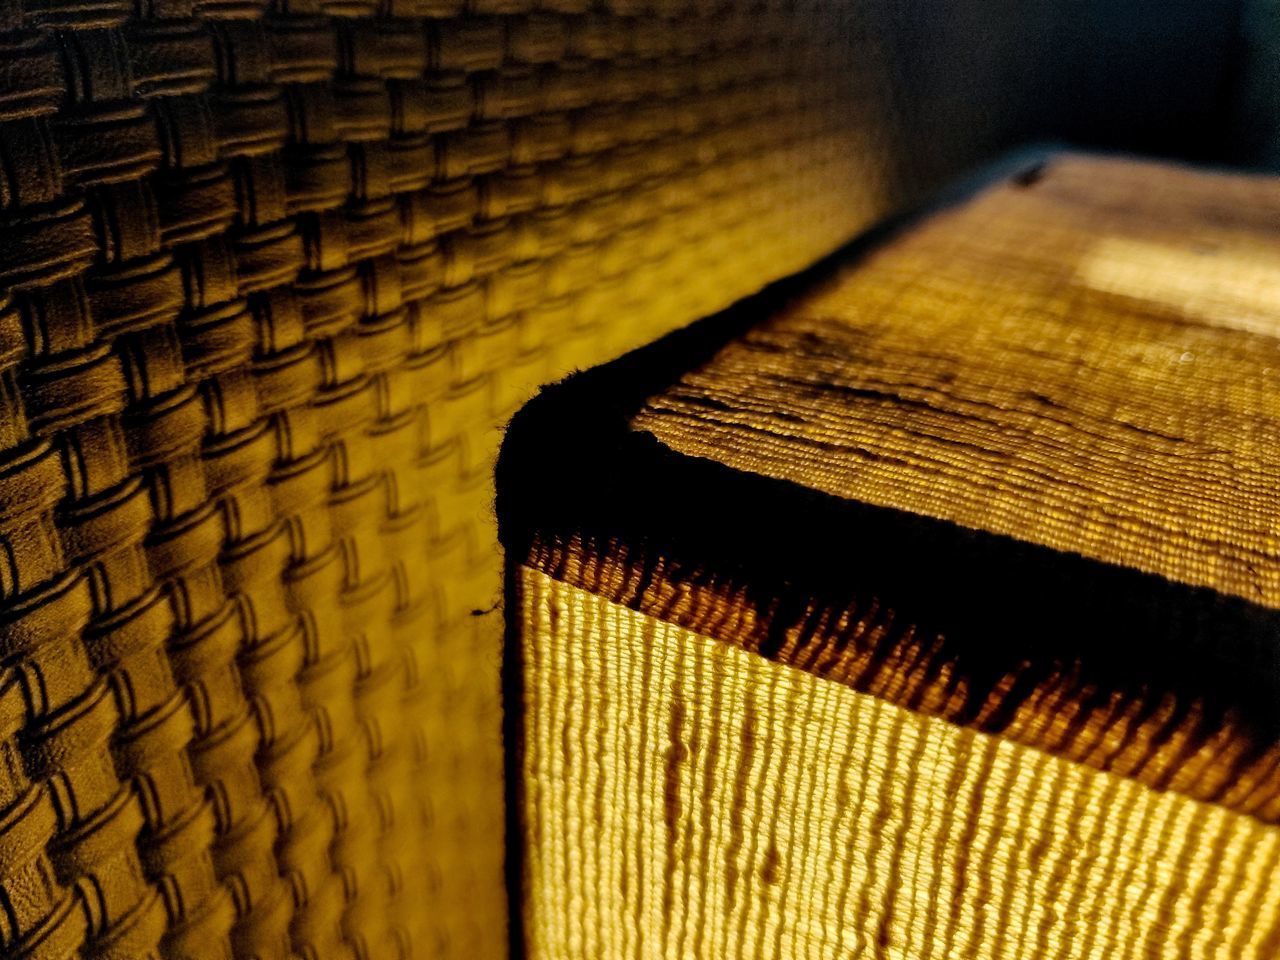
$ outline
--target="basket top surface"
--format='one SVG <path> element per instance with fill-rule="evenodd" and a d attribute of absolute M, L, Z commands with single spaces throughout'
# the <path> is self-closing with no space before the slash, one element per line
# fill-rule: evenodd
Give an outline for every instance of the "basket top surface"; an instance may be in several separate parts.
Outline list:
<path fill-rule="evenodd" d="M 1275 610 L 1280 598 L 1280 178 L 1202 171 L 1149 162 L 1062 154 L 912 223 L 861 257 L 844 263 L 643 401 L 629 425 L 674 452 L 854 502 L 923 517 L 1132 570 Z"/>

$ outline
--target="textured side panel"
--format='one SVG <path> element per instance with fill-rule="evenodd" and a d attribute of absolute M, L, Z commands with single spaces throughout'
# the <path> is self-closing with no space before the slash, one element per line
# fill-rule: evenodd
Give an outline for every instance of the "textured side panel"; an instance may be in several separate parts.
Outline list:
<path fill-rule="evenodd" d="M 525 719 L 522 745 L 525 911 L 531 957 L 641 956 L 822 958 L 863 953 L 902 958 L 1270 957 L 1280 942 L 1280 894 L 1271 881 L 1280 860 L 1280 832 L 1255 820 L 922 715 L 637 613 L 522 567 L 519 583 Z"/>

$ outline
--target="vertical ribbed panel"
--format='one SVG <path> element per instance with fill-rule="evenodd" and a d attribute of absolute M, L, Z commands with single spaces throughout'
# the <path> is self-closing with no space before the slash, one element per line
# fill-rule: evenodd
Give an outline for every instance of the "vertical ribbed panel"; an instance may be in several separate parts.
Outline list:
<path fill-rule="evenodd" d="M 800 960 L 858 955 L 904 958 L 1268 958 L 1280 947 L 1280 831 L 1257 820 L 933 718 L 628 609 L 524 567 L 518 571 L 523 675 L 522 802 L 526 935 L 532 960 L 608 957 L 785 957 Z"/>

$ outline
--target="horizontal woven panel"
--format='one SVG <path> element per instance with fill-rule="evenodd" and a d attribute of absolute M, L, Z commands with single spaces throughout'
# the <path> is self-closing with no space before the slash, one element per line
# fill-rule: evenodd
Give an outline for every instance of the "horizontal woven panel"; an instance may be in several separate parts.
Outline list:
<path fill-rule="evenodd" d="M 488 480 L 500 421 L 537 383 L 721 304 L 726 274 L 790 271 L 820 255 L 881 209 L 847 84 L 838 84 L 841 31 L 812 35 L 798 13 L 754 11 L 709 21 L 694 8 L 638 17 L 557 9 L 515 17 L 423 18 L 459 12 L 355 5 L 267 11 L 251 4 L 172 5 L 139 15 L 110 5 L 32 11 L 4 42 L 13 88 L 0 100 L 3 407 L 4 711 L 0 888 L 13 904 L 0 943 L 6 956 L 313 958 L 500 955 L 504 948 L 496 615 L 498 580 Z M 770 238 L 743 256 L 747 236 Z"/>
<path fill-rule="evenodd" d="M 634 423 L 671 448 L 857 501 L 923 515 L 1124 566 L 1272 607 L 1280 606 L 1280 543 L 1273 520 L 1280 510 L 1280 368 L 1273 362 L 1280 328 L 1280 178 L 1206 173 L 1153 164 L 1067 156 L 932 218 L 804 296 L 647 404 Z"/>

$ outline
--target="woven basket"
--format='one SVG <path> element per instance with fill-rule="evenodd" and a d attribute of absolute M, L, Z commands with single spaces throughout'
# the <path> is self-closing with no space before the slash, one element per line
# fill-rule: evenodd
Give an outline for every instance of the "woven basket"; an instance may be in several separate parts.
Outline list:
<path fill-rule="evenodd" d="M 1280 180 L 1068 155 L 1017 163 L 979 193 L 949 201 L 714 319 L 546 392 L 514 420 L 497 474 L 509 586 L 508 702 L 513 853 L 522 941 L 530 957 L 833 957 L 1272 958 L 1280 947 L 1280 547 L 1280 364 Z"/>

